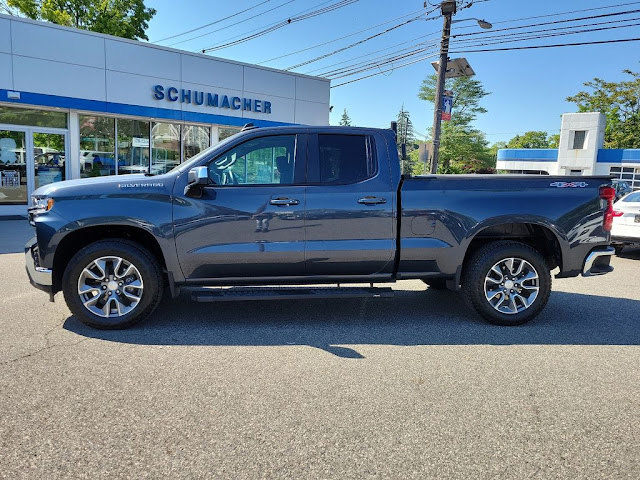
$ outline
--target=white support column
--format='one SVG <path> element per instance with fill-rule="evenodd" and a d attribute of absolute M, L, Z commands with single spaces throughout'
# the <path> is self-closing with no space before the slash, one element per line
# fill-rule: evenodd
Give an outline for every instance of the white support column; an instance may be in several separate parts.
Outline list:
<path fill-rule="evenodd" d="M 211 127 L 210 146 L 216 145 L 219 141 L 219 127 L 214 125 Z"/>
<path fill-rule="evenodd" d="M 76 179 L 80 178 L 80 137 L 78 113 L 73 111 L 69 113 L 68 138 L 68 148 L 67 157 L 70 161 L 70 179 Z"/>

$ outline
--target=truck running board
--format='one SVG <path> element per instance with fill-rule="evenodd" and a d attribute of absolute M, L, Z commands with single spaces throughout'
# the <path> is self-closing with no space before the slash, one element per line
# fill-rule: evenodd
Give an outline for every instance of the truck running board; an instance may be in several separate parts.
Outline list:
<path fill-rule="evenodd" d="M 191 300 L 198 302 L 243 301 L 292 299 L 322 299 L 345 298 L 357 298 L 368 297 L 372 298 L 393 297 L 393 290 L 388 287 L 342 287 L 338 288 L 334 287 L 248 287 L 211 288 L 206 287 L 191 291 Z"/>

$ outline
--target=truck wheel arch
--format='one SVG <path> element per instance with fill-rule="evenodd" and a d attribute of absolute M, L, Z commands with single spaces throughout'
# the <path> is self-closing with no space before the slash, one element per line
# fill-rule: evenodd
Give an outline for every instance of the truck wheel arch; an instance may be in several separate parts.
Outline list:
<path fill-rule="evenodd" d="M 156 259 L 161 269 L 166 272 L 166 263 L 162 249 L 153 234 L 141 228 L 128 225 L 97 225 L 81 228 L 73 231 L 66 235 L 59 243 L 56 249 L 53 261 L 53 286 L 55 291 L 61 290 L 63 274 L 66 266 L 71 258 L 82 248 L 97 241 L 109 239 L 118 239 L 127 240 L 139 244 L 151 253 Z"/>
<path fill-rule="evenodd" d="M 530 246 L 542 254 L 551 270 L 557 267 L 562 268 L 562 261 L 563 257 L 561 235 L 547 224 L 537 221 L 511 222 L 493 222 L 489 224 L 480 225 L 475 231 L 472 236 L 468 237 L 463 260 L 456 276 L 456 285 L 460 285 L 460 281 L 464 268 L 474 252 L 488 243 L 503 240 L 515 240 Z"/>

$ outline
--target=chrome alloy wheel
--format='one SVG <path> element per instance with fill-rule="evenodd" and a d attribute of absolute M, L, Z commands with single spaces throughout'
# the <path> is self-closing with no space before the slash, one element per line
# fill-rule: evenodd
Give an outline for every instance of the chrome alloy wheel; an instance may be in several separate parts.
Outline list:
<path fill-rule="evenodd" d="M 529 308 L 534 302 L 538 295 L 539 289 L 539 278 L 538 273 L 532 264 L 520 258 L 505 258 L 494 264 L 485 277 L 484 286 L 485 297 L 492 307 L 499 312 L 506 314 L 517 314 Z"/>
<path fill-rule="evenodd" d="M 139 304 L 143 293 L 143 281 L 140 272 L 133 264 L 118 256 L 105 256 L 94 260 L 84 268 L 78 279 L 78 293 L 85 308 L 92 313 L 101 317 L 118 317 L 128 314 Z"/>

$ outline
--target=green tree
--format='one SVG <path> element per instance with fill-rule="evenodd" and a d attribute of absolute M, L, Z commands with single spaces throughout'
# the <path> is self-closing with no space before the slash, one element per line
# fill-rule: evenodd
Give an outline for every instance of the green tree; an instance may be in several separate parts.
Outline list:
<path fill-rule="evenodd" d="M 502 149 L 507 148 L 507 142 L 501 141 L 497 142 L 495 142 L 489 149 L 490 154 L 493 159 L 497 160 L 497 153 L 499 149 Z"/>
<path fill-rule="evenodd" d="M 560 136 L 559 134 L 549 135 L 549 148 L 558 148 L 559 146 L 559 142 Z"/>
<path fill-rule="evenodd" d="M 528 131 L 521 135 L 517 135 L 510 140 L 507 145 L 507 148 L 549 148 L 549 141 L 547 137 L 547 132 L 541 131 Z"/>
<path fill-rule="evenodd" d="M 481 100 L 490 93 L 485 90 L 481 82 L 470 77 L 459 77 L 451 79 L 447 79 L 445 83 L 445 89 L 453 91 L 452 119 L 448 122 L 443 122 L 440 140 L 440 163 L 438 171 L 444 173 L 459 173 L 490 169 L 495 166 L 495 161 L 488 148 L 488 143 L 483 132 L 474 128 L 472 124 L 479 114 L 486 113 L 486 109 L 480 105 Z M 418 95 L 422 99 L 433 103 L 435 99 L 437 78 L 435 73 L 424 80 Z"/>
<path fill-rule="evenodd" d="M 398 133 L 397 138 L 397 144 L 399 145 L 403 144 L 412 145 L 415 143 L 415 130 L 408 111 L 404 110 L 404 106 L 402 106 L 397 116 L 397 129 Z"/>
<path fill-rule="evenodd" d="M 414 161 L 417 161 L 417 155 L 412 157 L 411 154 L 418 146 L 415 136 L 415 131 L 408 111 L 404 110 L 404 106 L 402 106 L 397 116 L 397 134 L 396 141 L 399 155 L 401 159 L 402 169 L 402 173 L 411 173 L 413 170 L 413 165 Z M 403 150 L 405 155 L 403 156 Z"/>
<path fill-rule="evenodd" d="M 35 20 L 43 20 L 62 25 L 69 26 L 131 39 L 140 39 L 149 40 L 145 32 L 148 27 L 148 22 L 156 13 L 155 9 L 146 7 L 143 0 L 6 0 L 3 6 L 6 10 L 20 14 Z"/>
<path fill-rule="evenodd" d="M 339 123 L 340 126 L 350 126 L 351 124 L 351 120 L 346 109 L 345 107 Z"/>
<path fill-rule="evenodd" d="M 640 73 L 629 70 L 622 71 L 632 79 L 619 82 L 608 82 L 598 77 L 583 84 L 591 90 L 579 92 L 575 95 L 566 98 L 567 100 L 576 104 L 580 112 L 600 112 L 605 114 L 607 119 L 605 133 L 604 148 L 640 148 Z"/>

